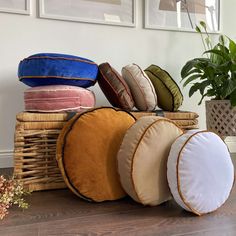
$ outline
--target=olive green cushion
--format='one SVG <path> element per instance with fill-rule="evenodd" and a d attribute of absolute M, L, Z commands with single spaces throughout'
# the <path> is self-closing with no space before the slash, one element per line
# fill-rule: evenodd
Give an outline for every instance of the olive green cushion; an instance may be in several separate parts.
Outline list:
<path fill-rule="evenodd" d="M 179 87 L 174 80 L 169 74 L 168 72 L 155 65 L 150 65 L 145 71 L 148 76 L 152 82 L 154 87 L 155 88 L 158 100 L 158 106 L 162 109 L 166 111 L 177 111 L 178 109 L 182 104 L 183 100 L 183 96 Z"/>

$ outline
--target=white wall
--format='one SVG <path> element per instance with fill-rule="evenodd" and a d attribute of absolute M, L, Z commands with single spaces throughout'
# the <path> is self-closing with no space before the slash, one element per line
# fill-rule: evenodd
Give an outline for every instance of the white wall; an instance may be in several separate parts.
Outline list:
<path fill-rule="evenodd" d="M 23 110 L 23 92 L 28 87 L 19 82 L 17 78 L 17 68 L 20 60 L 32 54 L 40 52 L 54 52 L 72 54 L 92 59 L 99 64 L 106 61 L 110 62 L 116 69 L 120 70 L 124 65 L 134 62 L 145 68 L 153 63 L 158 65 L 168 70 L 178 83 L 180 80 L 180 71 L 182 67 L 187 60 L 201 55 L 203 49 L 199 35 L 195 33 L 177 32 L 173 32 L 143 29 L 143 1 L 137 0 L 137 28 L 131 28 L 91 24 L 41 19 L 37 18 L 36 5 L 36 0 L 32 0 L 32 16 L 27 16 L 14 14 L 0 13 L 0 162 L 0 167 L 12 165 L 11 152 L 13 148 L 13 144 L 15 117 L 16 113 Z M 222 1 L 222 30 L 226 32 L 232 37 L 235 37 L 236 30 L 232 31 L 234 26 L 230 19 L 233 19 L 236 8 L 236 2 L 232 0 Z M 184 89 L 185 100 L 182 109 L 196 111 L 200 116 L 199 120 L 201 129 L 205 127 L 205 115 L 204 106 L 197 106 L 199 99 L 198 95 L 190 99 L 187 96 L 188 90 Z M 95 92 L 97 96 L 97 105 L 108 105 L 107 101 L 101 92 L 98 86 L 92 88 Z M 5 163 L 1 160 L 5 157 Z"/>

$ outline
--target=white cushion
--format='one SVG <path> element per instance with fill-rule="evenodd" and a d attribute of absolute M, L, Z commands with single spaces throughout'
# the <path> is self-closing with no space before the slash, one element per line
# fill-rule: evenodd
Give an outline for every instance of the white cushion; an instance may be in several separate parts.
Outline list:
<path fill-rule="evenodd" d="M 232 188 L 234 180 L 234 169 L 229 152 L 226 145 L 219 136 L 211 132 L 195 130 L 186 133 L 178 138 L 177 139 L 172 146 L 169 156 L 167 166 L 168 170 L 167 171 L 168 182 L 173 196 L 177 203 L 186 210 L 194 213 L 200 215 L 211 212 L 219 208 L 228 198 Z"/>
<path fill-rule="evenodd" d="M 126 66 L 122 68 L 122 75 L 129 87 L 133 97 L 135 103 L 135 107 L 140 110 L 143 111 L 150 111 L 155 109 L 157 105 L 157 98 L 155 90 L 151 81 L 146 74 L 139 66 L 135 64 L 131 64 Z"/>
<path fill-rule="evenodd" d="M 126 192 L 128 194 L 136 201 L 145 205 L 149 205 L 154 206 L 162 203 L 170 199 L 171 197 L 167 181 L 167 159 L 172 144 L 177 137 L 184 132 L 173 122 L 167 119 L 156 117 L 148 116 L 141 118 L 133 125 L 128 129 L 124 138 L 117 156 L 118 160 L 118 170 L 122 186 Z"/>

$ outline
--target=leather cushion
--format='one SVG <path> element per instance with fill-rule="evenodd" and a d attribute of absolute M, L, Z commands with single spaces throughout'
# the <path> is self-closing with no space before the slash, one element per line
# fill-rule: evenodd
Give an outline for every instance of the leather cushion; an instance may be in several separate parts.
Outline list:
<path fill-rule="evenodd" d="M 78 196 L 86 200 L 91 201 L 100 202 L 108 200 L 115 200 L 123 197 L 126 195 L 120 184 L 117 168 L 117 153 L 125 133 L 130 126 L 135 122 L 135 118 L 130 113 L 113 108 L 95 108 L 76 116 L 66 124 L 58 138 L 57 147 L 57 158 L 60 170 L 67 186 Z"/>

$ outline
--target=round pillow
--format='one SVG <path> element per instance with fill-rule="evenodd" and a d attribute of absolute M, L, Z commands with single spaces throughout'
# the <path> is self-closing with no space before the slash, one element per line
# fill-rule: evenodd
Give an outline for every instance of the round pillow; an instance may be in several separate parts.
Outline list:
<path fill-rule="evenodd" d="M 57 143 L 57 155 L 56 155 L 60 170 L 67 186 L 78 196 L 86 200 L 91 201 L 100 202 L 108 200 L 114 200 L 122 198 L 126 195 L 121 186 L 117 170 L 117 154 L 121 143 L 127 129 L 135 122 L 135 118 L 130 113 L 113 108 L 95 108 L 97 109 L 92 109 L 76 116 L 66 124 L 59 136 Z"/>
<path fill-rule="evenodd" d="M 162 109 L 166 111 L 177 111 L 182 104 L 183 100 L 183 96 L 179 87 L 175 81 L 170 75 L 168 72 L 155 65 L 150 65 L 145 71 L 149 78 L 152 82 L 156 92 L 158 100 L 158 106 Z"/>
<path fill-rule="evenodd" d="M 80 112 L 87 109 L 95 107 L 95 97 L 93 92 L 84 88 L 74 86 L 60 85 L 50 85 L 48 86 L 40 86 L 27 89 L 24 93 L 25 111 L 49 112 L 73 111 Z"/>
<path fill-rule="evenodd" d="M 171 191 L 174 198 L 179 205 L 186 210 L 199 215 L 205 214 L 214 211 L 222 205 L 228 198 L 232 188 L 234 180 L 234 168 L 226 145 L 219 136 L 211 132 L 203 131 L 198 131 L 190 131 L 179 137 L 172 145 L 168 160 L 168 180 Z"/>
<path fill-rule="evenodd" d="M 171 197 L 167 181 L 167 158 L 172 144 L 178 136 L 182 134 L 183 132 L 175 123 L 167 119 L 158 117 L 153 117 L 152 116 L 139 118 L 136 122 L 126 133 L 117 156 L 118 162 L 118 170 L 120 177 L 121 183 L 126 192 L 136 201 L 145 205 L 149 205 L 154 206 L 162 203 L 170 199 Z"/>
<path fill-rule="evenodd" d="M 98 66 L 93 61 L 83 58 L 75 56 L 62 54 L 46 53 L 39 53 L 41 54 L 36 54 L 22 60 L 19 65 L 18 72 L 18 76 L 21 82 L 32 87 L 44 85 L 72 85 L 86 88 L 95 84 L 98 71 Z"/>
<path fill-rule="evenodd" d="M 122 68 L 122 75 L 129 87 L 135 103 L 135 107 L 140 110 L 143 111 L 150 111 L 155 109 L 157 105 L 157 98 L 155 90 L 150 80 L 143 70 L 137 65 L 136 64 L 132 64 L 126 66 Z"/>
<path fill-rule="evenodd" d="M 108 100 L 111 104 L 112 106 L 121 108 L 127 110 L 131 110 L 134 106 L 134 102 L 129 88 L 125 81 L 121 76 L 115 69 L 111 67 L 109 63 L 104 63 L 100 65 L 99 66 L 99 71 L 98 82 L 100 87 Z"/>

